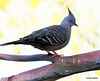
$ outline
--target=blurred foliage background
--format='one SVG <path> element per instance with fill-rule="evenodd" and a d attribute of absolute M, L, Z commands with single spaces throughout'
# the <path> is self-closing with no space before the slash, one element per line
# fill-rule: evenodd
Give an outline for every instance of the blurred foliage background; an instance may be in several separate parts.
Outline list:
<path fill-rule="evenodd" d="M 73 26 L 72 28 L 71 39 L 68 45 L 64 48 L 58 51 L 56 51 L 60 54 L 64 54 L 64 56 L 68 56 L 72 55 L 79 54 L 96 50 L 99 50 L 100 48 L 100 8 L 100 1 L 98 0 L 0 0 L 0 43 L 10 42 L 11 41 L 16 40 L 27 35 L 36 30 L 52 25 L 60 24 L 62 20 L 68 13 L 66 6 L 67 5 L 70 9 L 76 18 L 76 21 L 78 25 L 78 27 Z M 43 66 L 51 63 L 49 62 L 23 62 L 25 63 L 19 62 L 15 62 L 0 60 L 0 78 L 3 77 L 11 76 L 28 70 Z M 26 55 L 46 53 L 47 52 L 36 49 L 31 46 L 25 45 L 10 45 L 8 46 L 0 47 L 0 53 L 10 54 L 19 55 Z M 86 77 L 97 77 L 99 78 L 94 80 L 96 81 L 100 81 L 100 71 L 90 71 L 92 72 L 88 72 L 77 74 L 58 80 L 56 81 L 95 81 L 92 79 L 86 79 Z"/>

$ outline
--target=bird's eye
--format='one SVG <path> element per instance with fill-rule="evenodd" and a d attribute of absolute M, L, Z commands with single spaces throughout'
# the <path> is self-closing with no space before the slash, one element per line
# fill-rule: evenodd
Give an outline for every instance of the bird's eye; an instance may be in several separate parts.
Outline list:
<path fill-rule="evenodd" d="M 71 19 L 68 21 L 72 23 L 72 20 Z"/>

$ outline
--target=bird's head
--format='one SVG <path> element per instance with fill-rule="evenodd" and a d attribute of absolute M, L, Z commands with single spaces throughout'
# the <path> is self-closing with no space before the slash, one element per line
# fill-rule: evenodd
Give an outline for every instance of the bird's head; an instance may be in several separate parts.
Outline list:
<path fill-rule="evenodd" d="M 66 8 L 68 8 L 68 12 L 69 12 L 68 16 L 64 18 L 61 24 L 65 24 L 70 26 L 70 27 L 74 25 L 77 26 L 79 25 L 76 24 L 76 20 L 74 16 L 68 7 Z"/>

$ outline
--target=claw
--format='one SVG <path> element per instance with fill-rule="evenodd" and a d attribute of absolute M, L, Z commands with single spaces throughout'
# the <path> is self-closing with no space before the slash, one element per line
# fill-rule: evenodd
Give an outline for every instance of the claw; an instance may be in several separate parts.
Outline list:
<path fill-rule="evenodd" d="M 53 57 L 60 56 L 62 55 L 57 54 L 54 50 L 53 52 L 54 53 Z"/>

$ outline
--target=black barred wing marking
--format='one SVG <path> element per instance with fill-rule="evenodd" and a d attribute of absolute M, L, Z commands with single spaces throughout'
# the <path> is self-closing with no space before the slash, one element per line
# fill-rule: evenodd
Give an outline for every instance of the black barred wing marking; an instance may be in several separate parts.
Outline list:
<path fill-rule="evenodd" d="M 67 39 L 65 28 L 62 28 L 64 27 L 57 25 L 53 25 L 55 26 L 52 26 L 48 28 L 49 32 L 49 35 L 47 35 L 49 40 L 50 44 L 54 45 L 58 45 L 64 43 Z M 49 36 L 50 36 L 50 37 L 49 38 Z"/>
<path fill-rule="evenodd" d="M 52 26 L 45 28 L 39 31 L 41 32 L 37 33 L 36 37 L 35 38 L 35 42 L 44 44 L 53 45 L 58 45 L 64 43 L 67 39 L 65 28 L 61 27 L 63 26 L 57 25 L 53 25 L 55 26 Z"/>

